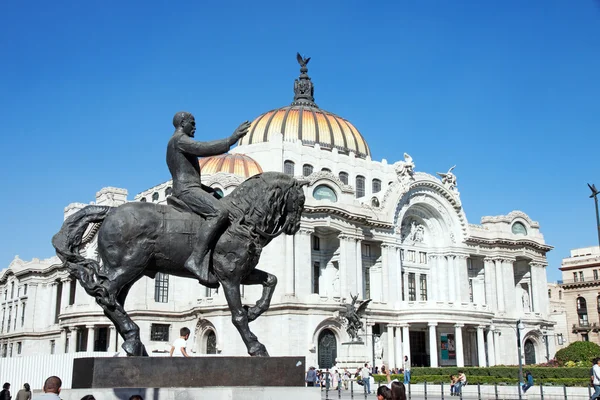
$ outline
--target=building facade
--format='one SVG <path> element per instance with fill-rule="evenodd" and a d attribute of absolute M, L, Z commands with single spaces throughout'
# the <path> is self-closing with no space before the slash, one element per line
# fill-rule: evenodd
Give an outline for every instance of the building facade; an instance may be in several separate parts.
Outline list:
<path fill-rule="evenodd" d="M 600 345 L 600 247 L 596 246 L 571 250 L 570 257 L 563 259 L 561 269 L 563 279 L 560 287 L 563 293 L 569 330 L 569 341 L 592 341 Z"/>
<path fill-rule="evenodd" d="M 326 368 L 335 363 L 352 367 L 368 362 L 400 367 L 405 354 L 414 366 L 480 366 L 518 363 L 516 331 L 519 321 L 525 326 L 521 333 L 524 363 L 544 362 L 547 355 L 555 353 L 555 342 L 543 338 L 555 336 L 547 292 L 546 253 L 552 248 L 545 243 L 538 224 L 521 211 L 481 219 L 480 225 L 468 223 L 453 168 L 436 176 L 416 169 L 415 161 L 406 153 L 395 163 L 373 160 L 366 139 L 348 120 L 318 107 L 314 100 L 314 87 L 305 64 L 294 86 L 294 99 L 291 105 L 265 112 L 253 121 L 248 134 L 229 154 L 200 160 L 204 183 L 226 196 L 248 177 L 263 171 L 280 171 L 305 180 L 306 203 L 300 230 L 295 236 L 279 237 L 264 249 L 258 267 L 277 276 L 279 282 L 269 311 L 252 323 L 251 328 L 273 356 L 306 355 L 308 364 Z M 83 351 L 118 351 L 120 339 L 91 297 L 62 268 L 58 259 L 23 261 L 17 257 L 0 276 L 2 327 L 0 337 L 2 356 Z M 246 348 L 234 327 L 222 292 L 201 287 L 195 280 L 160 274 L 154 279 L 144 277 L 132 287 L 125 307 L 141 329 L 143 341 L 151 354 L 163 356 L 183 325 L 193 329 L 188 345 L 193 354 L 245 355 Z M 97 192 L 95 204 L 117 206 L 131 200 L 163 204 L 171 193 L 171 182 L 165 182 L 127 199 L 127 190 L 107 187 Z M 347 302 L 352 294 L 371 301 L 364 321 L 363 344 L 351 344 L 340 317 L 341 303 Z M 259 299 L 262 287 L 244 286 L 243 299 L 248 305 Z M 85 255 L 97 258 L 94 228 L 86 236 Z M 76 202 L 65 209 L 65 217 L 86 205 Z"/>

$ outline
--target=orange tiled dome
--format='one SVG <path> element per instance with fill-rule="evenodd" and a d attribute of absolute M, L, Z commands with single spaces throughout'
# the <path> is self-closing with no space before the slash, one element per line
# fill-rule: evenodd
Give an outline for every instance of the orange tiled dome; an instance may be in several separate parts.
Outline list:
<path fill-rule="evenodd" d="M 295 95 L 292 105 L 269 111 L 257 117 L 251 124 L 248 134 L 239 141 L 239 145 L 247 145 L 269 141 L 275 134 L 282 133 L 284 141 L 292 141 L 299 140 L 308 147 L 318 143 L 322 148 L 329 149 L 335 148 L 344 153 L 354 152 L 357 157 L 364 158 L 370 155 L 370 149 L 360 132 L 347 120 L 327 111 L 320 109 L 314 101 L 314 86 L 307 74 L 307 64 L 310 59 L 304 59 L 298 53 L 298 61 L 301 66 L 299 78 L 295 80 L 294 91 Z"/>
<path fill-rule="evenodd" d="M 203 174 L 214 174 L 220 172 L 225 172 L 248 178 L 259 173 L 263 172 L 261 166 L 252 158 L 243 154 L 225 154 L 216 156 L 203 158 L 199 159 L 199 163 Z"/>

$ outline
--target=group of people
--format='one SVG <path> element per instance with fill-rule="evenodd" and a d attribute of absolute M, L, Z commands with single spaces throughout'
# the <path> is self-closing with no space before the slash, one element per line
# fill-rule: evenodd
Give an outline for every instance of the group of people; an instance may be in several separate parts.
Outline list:
<path fill-rule="evenodd" d="M 52 376 L 47 378 L 43 387 L 43 393 L 32 397 L 32 392 L 29 384 L 27 383 L 23 384 L 23 389 L 19 390 L 14 400 L 60 400 L 59 395 L 61 391 L 62 381 L 58 376 Z M 12 400 L 12 397 L 10 393 L 10 383 L 6 382 L 3 386 L 3 389 L 0 393 L 0 400 Z M 128 400 L 144 400 L 142 396 L 138 395 L 131 395 Z M 83 400 L 96 400 L 93 395 L 86 395 L 80 399 Z"/>
<path fill-rule="evenodd" d="M 451 379 L 450 386 L 451 396 L 460 396 L 460 395 L 462 391 L 462 387 L 466 385 L 467 384 L 467 380 L 466 376 L 463 371 L 459 371 L 458 375 L 450 375 L 450 381 Z"/>

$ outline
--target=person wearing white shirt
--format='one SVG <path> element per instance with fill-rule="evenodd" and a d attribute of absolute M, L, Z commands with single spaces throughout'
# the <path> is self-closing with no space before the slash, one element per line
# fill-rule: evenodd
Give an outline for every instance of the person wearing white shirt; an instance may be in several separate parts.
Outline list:
<path fill-rule="evenodd" d="M 186 327 L 180 328 L 180 337 L 174 341 L 171 347 L 170 354 L 171 357 L 190 357 L 186 351 L 187 343 L 190 334 L 190 330 Z"/>
<path fill-rule="evenodd" d="M 591 398 L 591 400 L 592 400 L 596 399 L 600 397 L 600 358 L 596 358 L 595 360 L 595 364 L 592 369 L 592 383 L 595 391 Z"/>
<path fill-rule="evenodd" d="M 62 382 L 60 378 L 56 376 L 52 376 L 47 378 L 44 384 L 43 388 L 44 394 L 37 395 L 33 397 L 33 400 L 60 400 L 59 395 L 61 391 Z"/>

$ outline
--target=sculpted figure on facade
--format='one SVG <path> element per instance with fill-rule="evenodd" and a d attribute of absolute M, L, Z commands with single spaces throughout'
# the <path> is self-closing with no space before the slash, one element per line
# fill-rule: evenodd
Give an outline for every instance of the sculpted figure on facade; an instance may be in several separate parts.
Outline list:
<path fill-rule="evenodd" d="M 423 243 L 425 236 L 425 229 L 423 225 L 419 223 L 414 220 L 410 220 L 403 223 L 401 231 L 401 239 L 403 243 Z"/>
<path fill-rule="evenodd" d="M 413 177 L 415 165 L 412 158 L 408 153 L 404 153 L 404 161 L 399 161 L 394 164 L 395 170 L 397 176 L 400 181 L 410 180 L 414 178 Z"/>
<path fill-rule="evenodd" d="M 345 320 L 346 330 L 352 341 L 361 341 L 359 335 L 359 331 L 364 329 L 363 322 L 362 324 L 361 319 L 366 312 L 367 307 L 371 300 L 371 299 L 366 300 L 361 302 L 358 301 L 358 294 L 354 297 L 351 293 L 350 295 L 353 301 L 349 304 L 344 304 L 345 311 L 342 316 Z M 357 302 L 359 304 L 357 307 Z"/>
<path fill-rule="evenodd" d="M 530 307 L 530 300 L 528 291 L 525 287 L 521 286 L 522 293 L 521 298 L 522 305 L 523 309 L 523 311 L 528 312 L 532 311 L 531 310 Z"/>
<path fill-rule="evenodd" d="M 447 189 L 452 191 L 457 192 L 457 179 L 455 175 L 452 171 L 453 171 L 456 166 L 456 165 L 452 167 L 445 173 L 437 173 L 442 179 L 442 183 Z"/>

